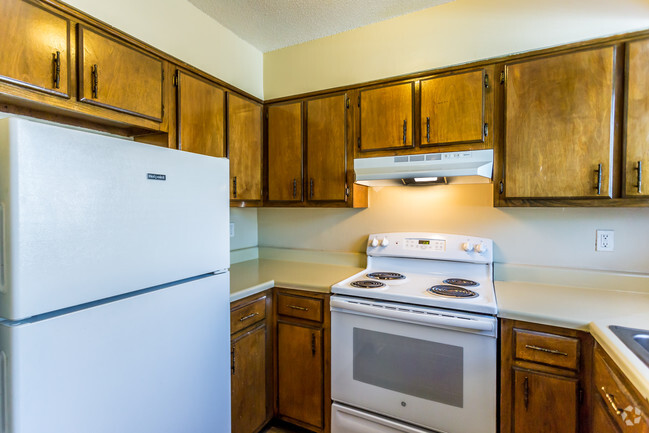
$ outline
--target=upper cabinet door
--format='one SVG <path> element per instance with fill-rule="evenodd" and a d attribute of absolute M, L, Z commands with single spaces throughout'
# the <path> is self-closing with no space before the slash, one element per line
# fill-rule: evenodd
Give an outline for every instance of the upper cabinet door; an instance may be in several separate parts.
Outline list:
<path fill-rule="evenodd" d="M 268 200 L 273 201 L 302 201 L 303 194 L 302 189 L 303 182 L 302 167 L 303 154 L 302 101 L 286 104 L 272 105 L 268 107 Z"/>
<path fill-rule="evenodd" d="M 649 196 L 649 123 L 646 118 L 649 111 L 649 39 L 628 43 L 627 48 L 627 98 L 625 139 L 626 145 L 624 186 L 625 196 Z"/>
<path fill-rule="evenodd" d="M 229 92 L 228 97 L 228 154 L 230 162 L 230 196 L 231 200 L 254 201 L 261 201 L 262 167 L 262 106 Z"/>
<path fill-rule="evenodd" d="M 0 53 L 2 57 L 0 64 L 0 80 L 60 96 L 69 97 L 70 78 L 69 74 L 70 64 L 70 24 L 68 20 L 31 2 L 20 0 L 1 0 L 0 5 Z"/>
<path fill-rule="evenodd" d="M 346 197 L 347 114 L 347 96 L 345 94 L 310 100 L 306 102 L 307 132 L 307 200 L 312 201 L 345 201 Z"/>
<path fill-rule="evenodd" d="M 414 113 L 414 82 L 394 85 L 360 91 L 360 136 L 359 151 L 391 150 L 390 149 L 410 148 L 414 147 L 414 130 L 413 125 Z"/>
<path fill-rule="evenodd" d="M 611 198 L 612 186 L 614 91 L 615 47 L 594 49 L 558 55 L 506 65 L 505 106 L 505 168 L 504 185 L 506 198 Z"/>
<path fill-rule="evenodd" d="M 479 142 L 485 142 L 486 125 L 485 114 L 486 73 L 484 69 L 437 77 L 421 81 L 421 146 Z"/>
<path fill-rule="evenodd" d="M 161 60 L 136 49 L 126 43 L 94 31 L 79 24 L 79 46 L 78 57 L 79 99 L 84 102 L 160 122 L 163 115 L 163 65 Z"/>
<path fill-rule="evenodd" d="M 178 70 L 177 75 L 177 126 L 178 148 L 182 150 L 217 157 L 225 157 L 225 91 L 214 84 L 202 79 Z"/>

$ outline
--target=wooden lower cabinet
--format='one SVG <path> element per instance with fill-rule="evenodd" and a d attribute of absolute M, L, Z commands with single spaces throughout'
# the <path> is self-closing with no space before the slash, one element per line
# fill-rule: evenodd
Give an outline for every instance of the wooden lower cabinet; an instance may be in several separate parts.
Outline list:
<path fill-rule="evenodd" d="M 504 319 L 501 323 L 501 378 L 500 413 L 500 433 L 590 433 L 589 400 L 589 386 L 591 374 L 592 337 L 587 333 L 579 331 Z"/>
<path fill-rule="evenodd" d="M 285 289 L 277 289 L 275 307 L 277 322 L 276 360 L 277 364 L 277 418 L 284 420 L 315 432 L 328 432 L 330 428 L 330 366 L 329 295 Z"/>
<path fill-rule="evenodd" d="M 271 354 L 270 325 L 271 292 L 267 291 L 233 303 L 231 307 L 231 397 L 232 433 L 254 433 L 259 431 L 265 426 L 272 416 L 271 400 L 272 380 L 271 367 L 272 363 Z"/>

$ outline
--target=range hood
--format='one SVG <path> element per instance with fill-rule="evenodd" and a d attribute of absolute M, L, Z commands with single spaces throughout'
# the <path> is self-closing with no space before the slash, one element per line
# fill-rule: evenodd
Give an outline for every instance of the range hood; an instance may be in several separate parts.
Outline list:
<path fill-rule="evenodd" d="M 356 183 L 369 186 L 384 186 L 417 184 L 416 180 L 422 180 L 421 184 L 442 183 L 487 183 L 491 180 L 493 168 L 493 149 L 411 155 L 383 157 L 354 158 L 354 166 L 356 177 Z"/>

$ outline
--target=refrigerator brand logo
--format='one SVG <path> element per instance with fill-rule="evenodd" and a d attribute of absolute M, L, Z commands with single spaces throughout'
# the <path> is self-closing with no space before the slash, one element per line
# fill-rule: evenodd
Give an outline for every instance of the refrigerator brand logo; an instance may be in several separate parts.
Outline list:
<path fill-rule="evenodd" d="M 155 180 L 166 181 L 166 175 L 162 174 L 147 173 L 147 179 L 151 180 Z"/>

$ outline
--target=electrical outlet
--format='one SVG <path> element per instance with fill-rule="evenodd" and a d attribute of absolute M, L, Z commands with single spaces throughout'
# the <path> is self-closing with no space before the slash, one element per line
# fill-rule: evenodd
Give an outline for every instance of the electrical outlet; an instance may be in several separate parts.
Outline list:
<path fill-rule="evenodd" d="M 596 251 L 614 251 L 614 230 L 596 230 Z"/>
<path fill-rule="evenodd" d="M 230 222 L 230 236 L 231 238 L 235 236 L 235 224 L 234 222 Z"/>

